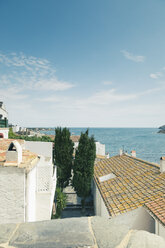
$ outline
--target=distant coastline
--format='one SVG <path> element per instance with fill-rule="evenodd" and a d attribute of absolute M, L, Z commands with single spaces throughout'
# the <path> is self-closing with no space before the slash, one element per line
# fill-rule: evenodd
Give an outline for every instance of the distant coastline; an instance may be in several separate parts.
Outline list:
<path fill-rule="evenodd" d="M 158 134 L 159 133 L 164 133 L 165 135 L 165 125 L 164 125 L 160 127 L 159 128 Z"/>

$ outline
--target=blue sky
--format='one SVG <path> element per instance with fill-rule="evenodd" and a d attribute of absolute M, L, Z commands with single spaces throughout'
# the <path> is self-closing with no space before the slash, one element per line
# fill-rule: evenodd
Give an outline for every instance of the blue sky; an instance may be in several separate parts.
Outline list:
<path fill-rule="evenodd" d="M 26 1 L 18 0 L 0 0 L 0 100 L 4 101 L 9 113 L 9 121 L 23 126 L 57 126 L 80 127 L 157 127 L 165 123 L 164 111 L 165 107 L 165 7 L 165 1 L 161 0 L 82 0 L 30 0 Z"/>

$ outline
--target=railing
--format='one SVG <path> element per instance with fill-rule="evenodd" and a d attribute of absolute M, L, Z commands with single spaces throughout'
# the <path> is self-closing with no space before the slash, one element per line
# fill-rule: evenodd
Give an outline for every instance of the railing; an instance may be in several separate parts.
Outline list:
<path fill-rule="evenodd" d="M 8 126 L 8 120 L 6 119 L 0 119 L 0 127 L 3 128 L 7 128 Z"/>
<path fill-rule="evenodd" d="M 53 185 L 53 168 L 52 166 L 48 167 L 50 166 L 42 166 L 38 168 L 37 169 L 37 192 L 51 192 Z"/>

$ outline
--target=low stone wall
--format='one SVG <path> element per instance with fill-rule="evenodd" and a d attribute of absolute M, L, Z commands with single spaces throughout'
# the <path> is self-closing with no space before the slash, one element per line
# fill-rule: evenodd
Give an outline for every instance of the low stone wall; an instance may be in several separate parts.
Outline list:
<path fill-rule="evenodd" d="M 0 247 L 3 248 L 60 248 L 119 248 L 154 248 L 156 247 L 161 248 L 165 248 L 165 240 L 159 236 L 143 231 L 130 230 L 127 226 L 114 224 L 111 220 L 105 218 L 97 217 L 83 217 L 81 218 L 73 218 L 38 222 L 19 224 L 6 224 L 0 226 Z"/>

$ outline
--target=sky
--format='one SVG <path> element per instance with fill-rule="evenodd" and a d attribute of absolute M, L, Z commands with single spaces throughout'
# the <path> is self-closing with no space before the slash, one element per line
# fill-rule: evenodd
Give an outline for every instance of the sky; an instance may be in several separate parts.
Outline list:
<path fill-rule="evenodd" d="M 54 127 L 58 126 L 67 127 L 158 127 L 165 124 L 165 16 L 165 0 L 56 0 L 0 0 L 0 100 L 5 103 L 9 116 L 10 123 L 26 127 Z"/>

